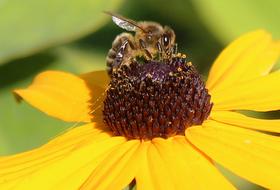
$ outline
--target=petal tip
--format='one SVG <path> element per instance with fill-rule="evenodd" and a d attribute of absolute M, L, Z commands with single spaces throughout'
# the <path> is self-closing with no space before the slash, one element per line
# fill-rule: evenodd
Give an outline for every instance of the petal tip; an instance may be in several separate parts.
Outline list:
<path fill-rule="evenodd" d="M 23 100 L 23 99 L 20 94 L 21 89 L 20 91 L 20 89 L 16 89 L 12 91 L 12 93 L 17 103 L 21 103 Z"/>

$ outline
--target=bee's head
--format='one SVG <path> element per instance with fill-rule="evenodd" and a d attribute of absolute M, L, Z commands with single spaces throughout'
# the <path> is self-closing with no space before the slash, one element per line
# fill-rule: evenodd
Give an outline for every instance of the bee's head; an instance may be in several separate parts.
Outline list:
<path fill-rule="evenodd" d="M 161 37 L 164 32 L 164 31 L 163 27 L 159 24 L 154 22 L 139 22 L 139 24 L 138 24 L 141 29 L 137 30 L 135 35 L 136 39 L 142 39 L 148 46 L 156 43 Z"/>

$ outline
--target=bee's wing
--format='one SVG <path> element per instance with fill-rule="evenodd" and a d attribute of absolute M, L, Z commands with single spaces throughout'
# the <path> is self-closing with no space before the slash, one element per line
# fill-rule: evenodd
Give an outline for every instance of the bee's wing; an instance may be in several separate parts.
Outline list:
<path fill-rule="evenodd" d="M 104 12 L 107 14 L 111 15 L 112 17 L 113 22 L 118 26 L 121 28 L 122 28 L 128 31 L 136 31 L 136 28 L 138 28 L 144 31 L 140 26 L 138 26 L 136 22 L 132 20 L 126 18 L 120 15 L 115 14 L 110 12 Z"/>
<path fill-rule="evenodd" d="M 112 19 L 115 24 L 124 29 L 128 31 L 136 31 L 136 26 L 128 22 L 127 21 L 122 19 L 118 17 L 112 16 Z"/>

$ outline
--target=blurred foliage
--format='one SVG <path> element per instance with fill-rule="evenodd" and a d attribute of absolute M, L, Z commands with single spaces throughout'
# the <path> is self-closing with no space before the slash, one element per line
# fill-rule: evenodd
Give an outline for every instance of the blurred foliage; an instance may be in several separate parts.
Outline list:
<path fill-rule="evenodd" d="M 39 1 L 35 0 L 7 0 L 0 2 L 0 14 L 1 12 L 0 23 L 1 32 L 0 39 L 0 63 L 6 62 L 8 60 L 32 54 L 39 51 L 56 45 L 74 40 L 82 36 L 92 32 L 101 26 L 105 21 L 105 15 L 101 14 L 102 11 L 108 9 L 112 9 L 118 5 L 121 0 L 109 0 L 105 1 L 101 0 L 58 0 Z"/>
<path fill-rule="evenodd" d="M 175 30 L 180 51 L 186 53 L 197 68 L 206 76 L 209 69 L 214 59 L 227 43 L 242 33 L 257 28 L 264 28 L 273 33 L 275 38 L 279 38 L 280 26 L 278 22 L 280 10 L 279 1 L 275 0 L 269 1 L 252 0 L 242 1 L 187 0 L 156 0 L 152 1 L 146 0 L 139 1 L 119 0 L 68 0 L 47 0 L 43 1 L 29 0 L 1 0 L 0 5 L 0 107 L 0 155 L 15 153 L 39 146 L 74 125 L 73 123 L 65 123 L 47 116 L 25 103 L 17 104 L 12 94 L 13 89 L 28 86 L 36 74 L 47 69 L 68 71 L 77 74 L 94 70 L 105 69 L 105 57 L 116 35 L 124 31 L 112 23 L 107 15 L 103 14 L 103 10 L 117 12 L 136 21 L 145 20 L 152 20 L 171 27 Z M 251 185 L 223 169 L 227 176 L 241 189 L 260 189 L 259 187 Z M 276 68 L 280 69 L 279 64 Z"/>
<path fill-rule="evenodd" d="M 203 19 L 205 24 L 215 33 L 215 36 L 225 42 L 229 42 L 231 40 L 248 31 L 262 28 L 267 30 L 271 32 L 275 38 L 280 38 L 280 27 L 279 23 L 280 13 L 280 1 L 274 0 L 262 1 L 264 0 L 245 0 L 247 1 L 239 0 L 232 1 L 224 0 L 193 0 L 196 9 L 199 13 Z"/>

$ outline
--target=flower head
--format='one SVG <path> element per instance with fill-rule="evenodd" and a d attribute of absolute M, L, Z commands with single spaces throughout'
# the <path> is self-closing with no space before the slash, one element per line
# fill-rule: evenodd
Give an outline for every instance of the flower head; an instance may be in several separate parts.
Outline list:
<path fill-rule="evenodd" d="M 266 120 L 249 117 L 237 112 L 239 110 L 268 111 L 280 109 L 280 71 L 270 72 L 280 54 L 280 43 L 273 41 L 268 33 L 264 31 L 256 31 L 242 36 L 227 47 L 219 56 L 212 67 L 205 87 L 196 72 L 190 64 L 186 64 L 184 59 L 173 60 L 176 67 L 171 66 L 162 68 L 155 62 L 150 62 L 149 68 L 134 68 L 133 72 L 121 71 L 132 76 L 118 75 L 118 80 L 111 80 L 108 88 L 109 81 L 105 71 L 92 72 L 78 77 L 68 73 L 53 71 L 49 71 L 39 74 L 28 88 L 16 90 L 15 93 L 30 104 L 51 116 L 67 121 L 88 122 L 88 124 L 74 128 L 37 149 L 15 155 L 0 158 L 0 189 L 12 188 L 17 189 L 76 189 L 121 189 L 136 179 L 137 189 L 218 189 L 236 189 L 218 170 L 212 162 L 217 162 L 234 173 L 252 182 L 271 189 L 280 189 L 279 163 L 280 155 L 280 140 L 278 136 L 274 136 L 264 132 L 280 133 L 280 120 Z M 107 90 L 103 113 L 98 108 L 106 88 Z M 153 74 L 145 71 L 154 71 L 153 67 L 165 74 Z M 191 100 L 183 107 L 189 93 Z M 101 115 L 104 115 L 105 123 L 101 121 Z M 145 103 L 145 93 L 149 101 Z M 151 120 L 153 125 L 148 125 Z M 156 108 L 152 112 L 150 108 Z"/>
<path fill-rule="evenodd" d="M 129 67 L 125 65 L 114 72 L 108 88 L 106 92 L 107 94 L 104 103 L 104 109 L 103 113 L 106 124 L 110 127 L 114 134 L 124 136 L 130 139 L 136 138 L 139 139 L 152 139 L 156 137 L 161 137 L 165 138 L 177 135 L 184 135 L 186 128 L 195 125 L 201 124 L 208 117 L 213 104 L 210 101 L 210 96 L 203 82 L 193 65 L 189 62 L 187 62 L 185 57 L 179 54 L 170 60 L 148 61 L 144 64 L 140 64 L 136 61 L 131 63 Z"/>

